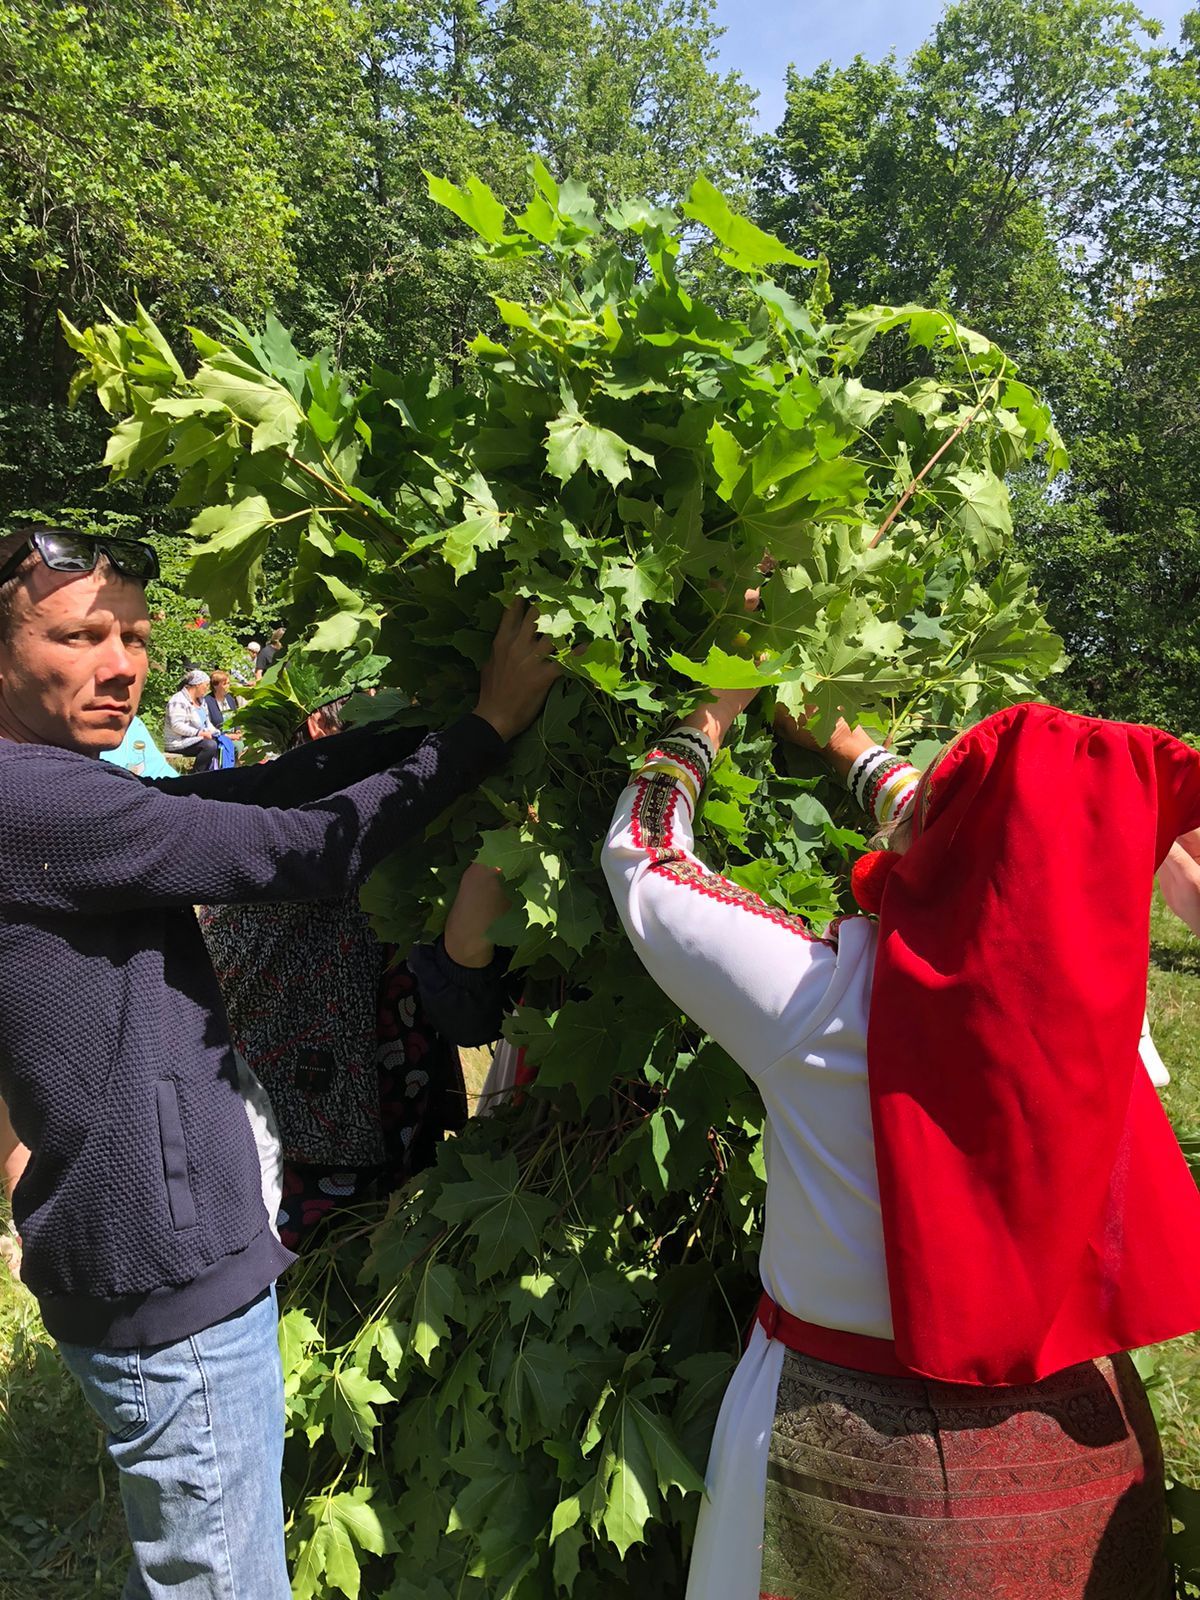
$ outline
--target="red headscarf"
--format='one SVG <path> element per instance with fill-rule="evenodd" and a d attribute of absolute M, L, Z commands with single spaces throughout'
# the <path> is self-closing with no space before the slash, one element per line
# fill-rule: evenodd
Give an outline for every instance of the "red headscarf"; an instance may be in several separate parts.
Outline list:
<path fill-rule="evenodd" d="M 947 1381 L 1002 1385 L 1029 1383 L 1070 1364 L 1200 1329 L 1200 1198 L 1137 1051 L 1146 986 L 1152 877 L 1177 836 L 1200 825 L 1200 755 L 1160 730 L 1075 716 L 1047 706 L 1021 705 L 989 718 L 962 736 L 927 779 L 914 841 L 886 882 L 870 1015 L 867 1062 L 897 1356 L 916 1371 Z"/>

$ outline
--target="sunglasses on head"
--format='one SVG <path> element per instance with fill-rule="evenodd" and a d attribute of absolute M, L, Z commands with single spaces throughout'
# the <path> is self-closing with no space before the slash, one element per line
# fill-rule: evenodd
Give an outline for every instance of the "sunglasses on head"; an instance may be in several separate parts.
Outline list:
<path fill-rule="evenodd" d="M 39 529 L 30 533 L 0 570 L 0 585 L 14 576 L 31 552 L 36 552 L 46 567 L 55 572 L 80 574 L 94 571 L 102 554 L 121 576 L 145 585 L 159 576 L 159 563 L 154 547 L 140 541 L 100 537 L 53 529 Z"/>

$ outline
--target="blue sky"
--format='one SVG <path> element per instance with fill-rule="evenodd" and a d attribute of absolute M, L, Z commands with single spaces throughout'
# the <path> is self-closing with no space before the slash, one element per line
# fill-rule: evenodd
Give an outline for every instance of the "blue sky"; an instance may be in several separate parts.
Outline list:
<path fill-rule="evenodd" d="M 893 48 L 903 59 L 930 34 L 943 8 L 942 0 L 716 0 L 717 22 L 727 30 L 720 44 L 720 60 L 725 67 L 737 69 L 759 93 L 758 110 L 760 126 L 772 130 L 782 116 L 785 69 L 790 62 L 807 72 L 826 59 L 843 66 L 859 53 L 878 60 Z M 1179 20 L 1196 0 L 1143 0 L 1143 11 L 1165 23 L 1164 41 L 1170 43 L 1177 39 Z"/>

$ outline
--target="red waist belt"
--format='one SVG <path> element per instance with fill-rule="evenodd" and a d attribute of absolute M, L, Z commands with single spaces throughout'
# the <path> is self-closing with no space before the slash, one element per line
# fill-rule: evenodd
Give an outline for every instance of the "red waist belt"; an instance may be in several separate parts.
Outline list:
<path fill-rule="evenodd" d="M 769 1338 L 778 1340 L 790 1349 L 814 1359 L 853 1370 L 889 1377 L 921 1377 L 898 1359 L 892 1341 L 830 1328 L 804 1321 L 781 1308 L 768 1294 L 763 1293 L 755 1316 Z"/>

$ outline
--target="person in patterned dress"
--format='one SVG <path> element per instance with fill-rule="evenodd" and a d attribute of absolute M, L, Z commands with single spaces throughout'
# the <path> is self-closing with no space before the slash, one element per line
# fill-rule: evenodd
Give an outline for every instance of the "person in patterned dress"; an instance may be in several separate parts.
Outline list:
<path fill-rule="evenodd" d="M 276 1120 L 283 1153 L 282 1198 L 277 1224 L 280 1240 L 289 1250 L 302 1250 L 331 1216 L 376 1193 L 388 1193 L 429 1163 L 444 1132 L 463 1125 L 466 1107 L 459 1053 L 429 1021 L 411 970 L 395 948 L 377 941 L 355 893 L 335 901 L 204 907 L 199 919 L 226 1005 L 235 1044 L 267 1092 Z M 345 695 L 314 710 L 296 731 L 293 748 L 342 732 Z"/>
<path fill-rule="evenodd" d="M 1177 837 L 1200 825 L 1200 756 L 1164 733 L 1027 704 L 990 717 L 955 740 L 923 778 L 861 731 L 841 726 L 823 753 L 892 839 L 855 866 L 854 891 L 863 909 L 818 936 L 801 921 L 706 868 L 693 849 L 694 819 L 715 752 L 752 695 L 719 693 L 652 749 L 619 801 L 602 857 L 606 876 L 627 933 L 652 978 L 752 1076 L 765 1103 L 767 1183 L 759 1310 L 715 1427 L 686 1600 L 1162 1600 L 1169 1592 L 1162 1465 L 1155 1425 L 1128 1349 L 1200 1328 L 1200 1199 L 1139 1056 L 1153 875 Z M 780 732 L 812 746 L 804 729 L 783 716 Z"/>

